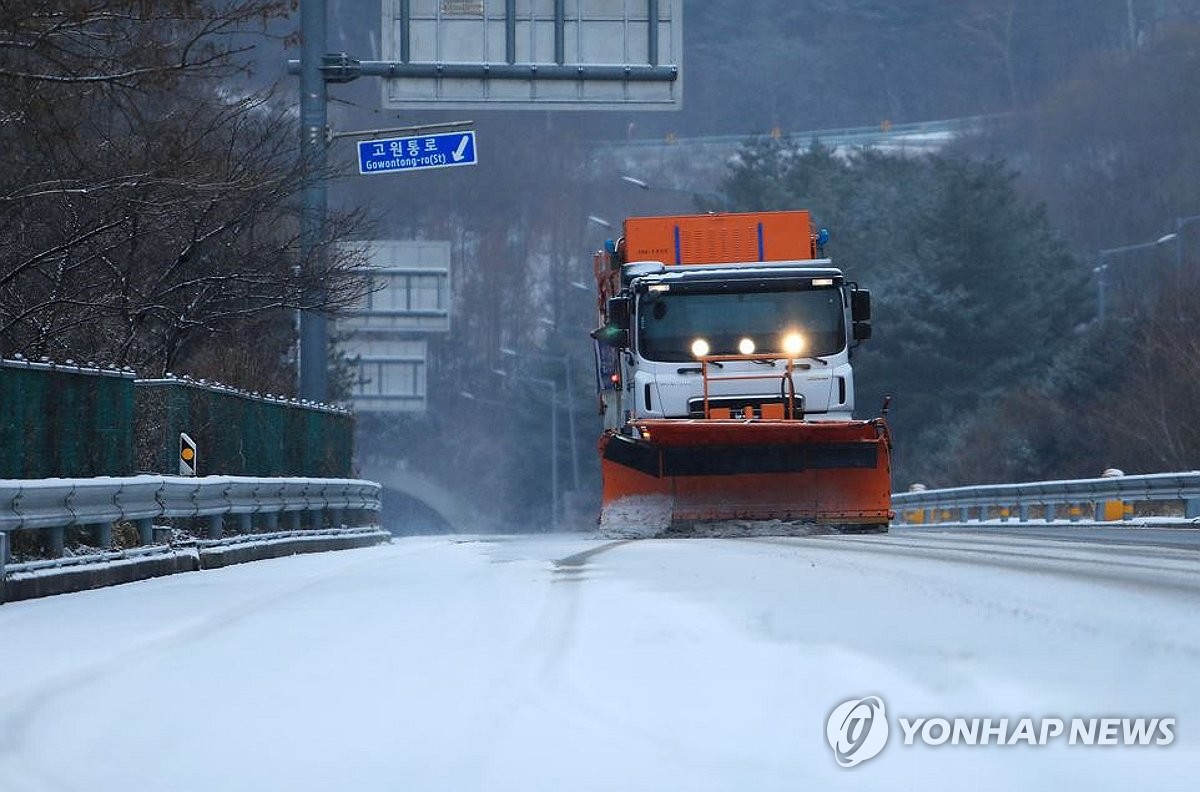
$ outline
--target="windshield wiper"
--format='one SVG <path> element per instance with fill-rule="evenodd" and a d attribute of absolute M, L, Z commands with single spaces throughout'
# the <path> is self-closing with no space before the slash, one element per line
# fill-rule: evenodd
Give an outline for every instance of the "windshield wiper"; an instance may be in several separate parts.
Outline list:
<path fill-rule="evenodd" d="M 801 360 L 812 360 L 824 366 L 828 366 L 829 362 L 823 358 L 812 356 L 802 356 L 790 359 L 794 361 Z M 770 367 L 775 367 L 778 362 L 774 359 L 755 359 L 751 362 L 772 366 Z M 783 360 L 787 360 L 787 358 L 780 358 Z M 808 364 L 800 364 L 804 365 Z"/>
<path fill-rule="evenodd" d="M 702 373 L 702 366 L 687 366 L 677 368 L 677 374 Z M 722 362 L 718 361 L 709 361 L 709 365 L 715 366 L 723 369 L 724 366 Z"/>

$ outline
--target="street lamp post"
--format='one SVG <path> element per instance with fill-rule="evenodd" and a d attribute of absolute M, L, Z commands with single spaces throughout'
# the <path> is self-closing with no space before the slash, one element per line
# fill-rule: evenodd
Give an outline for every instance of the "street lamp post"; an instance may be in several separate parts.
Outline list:
<path fill-rule="evenodd" d="M 1183 231 L 1186 226 L 1192 223 L 1200 220 L 1200 214 L 1189 216 L 1176 218 L 1176 229 L 1175 233 L 1176 253 L 1176 267 L 1178 271 L 1182 271 L 1184 254 L 1183 245 Z"/>
<path fill-rule="evenodd" d="M 557 532 L 559 525 L 559 483 L 557 457 L 558 441 L 558 386 L 557 381 L 553 380 L 524 376 L 517 378 L 509 378 L 508 372 L 500 369 L 493 368 L 492 373 L 505 378 L 509 381 L 518 380 L 522 382 L 550 387 L 551 393 L 551 413 L 550 454 L 549 458 L 551 478 L 551 521 L 552 529 Z M 461 394 L 467 396 L 466 391 Z"/>
<path fill-rule="evenodd" d="M 550 454 L 549 459 L 551 471 L 551 524 L 553 531 L 557 532 L 559 528 L 559 483 L 557 457 L 558 439 L 558 386 L 555 380 L 528 377 L 524 379 L 530 383 L 551 387 L 551 431 Z"/>
<path fill-rule="evenodd" d="M 1099 324 L 1103 325 L 1106 317 L 1106 277 L 1107 265 L 1101 264 L 1093 268 L 1093 272 L 1096 276 L 1097 288 L 1097 320 Z M 1102 261 L 1101 257 L 1098 261 Z"/>
<path fill-rule="evenodd" d="M 579 458 L 577 446 L 575 408 L 572 397 L 573 389 L 573 377 L 570 364 L 570 357 L 566 355 L 550 355 L 538 352 L 520 353 L 513 349 L 501 347 L 499 351 L 503 355 L 518 358 L 524 354 L 555 362 L 562 365 L 564 373 L 564 385 L 567 395 L 567 411 L 569 440 L 572 465 L 572 490 L 578 493 L 580 486 Z"/>
<path fill-rule="evenodd" d="M 1097 282 L 1097 319 L 1101 324 L 1105 321 L 1106 313 L 1107 272 L 1109 265 L 1105 260 L 1114 255 L 1147 249 L 1155 248 L 1173 241 L 1177 240 L 1179 236 L 1177 232 L 1167 234 L 1154 241 L 1100 250 L 1097 255 L 1097 265 L 1093 269 Z"/>
<path fill-rule="evenodd" d="M 656 185 L 652 185 L 641 179 L 628 175 L 621 175 L 620 179 L 643 190 L 648 191 L 674 192 L 689 195 L 693 197 L 708 197 L 717 199 L 721 204 L 723 212 L 730 212 L 730 202 L 728 197 L 724 192 L 714 191 L 694 190 Z"/>

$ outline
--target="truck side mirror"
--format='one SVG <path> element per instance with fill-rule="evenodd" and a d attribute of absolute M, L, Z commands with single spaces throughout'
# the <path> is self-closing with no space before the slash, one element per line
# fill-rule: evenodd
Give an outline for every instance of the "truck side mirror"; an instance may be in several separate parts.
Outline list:
<path fill-rule="evenodd" d="M 623 330 L 628 330 L 630 325 L 630 299 L 627 297 L 613 297 L 608 299 L 606 309 L 608 323 L 617 327 Z"/>
<path fill-rule="evenodd" d="M 852 328 L 854 341 L 864 341 L 869 340 L 872 336 L 872 324 L 868 321 L 854 321 Z"/>
<path fill-rule="evenodd" d="M 591 331 L 590 336 L 603 344 L 623 349 L 629 348 L 629 331 L 626 329 L 622 329 L 610 324 L 606 324 Z"/>
<path fill-rule="evenodd" d="M 852 318 L 856 324 L 859 322 L 869 322 L 871 318 L 871 306 L 870 291 L 866 289 L 854 288 L 851 291 L 851 308 Z"/>

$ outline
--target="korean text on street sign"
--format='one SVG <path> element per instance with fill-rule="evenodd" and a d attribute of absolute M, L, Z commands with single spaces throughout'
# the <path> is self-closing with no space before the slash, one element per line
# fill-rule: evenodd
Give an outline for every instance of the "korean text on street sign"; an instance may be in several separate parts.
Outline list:
<path fill-rule="evenodd" d="M 360 174 L 369 174 L 462 166 L 477 164 L 475 136 L 474 130 L 379 140 L 358 142 L 359 166 Z"/>

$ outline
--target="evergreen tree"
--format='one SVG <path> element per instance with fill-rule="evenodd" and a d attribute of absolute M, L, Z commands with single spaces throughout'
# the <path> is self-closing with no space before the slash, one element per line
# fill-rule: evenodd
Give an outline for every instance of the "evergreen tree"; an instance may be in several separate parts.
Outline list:
<path fill-rule="evenodd" d="M 859 414 L 874 414 L 884 392 L 896 395 L 897 475 L 899 483 L 942 474 L 940 460 L 971 439 L 949 431 L 1020 385 L 1045 378 L 1073 343 L 1073 330 L 1093 309 L 1080 294 L 1087 274 L 1051 229 L 1042 209 L 1019 196 L 1012 171 L 999 161 L 975 161 L 959 156 L 901 158 L 864 150 L 843 158 L 817 141 L 804 148 L 787 140 L 750 144 L 724 183 L 725 190 L 757 209 L 810 208 L 817 223 L 832 230 L 829 252 L 850 278 L 873 290 L 876 338 L 862 347 L 856 370 Z"/>

